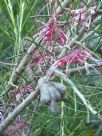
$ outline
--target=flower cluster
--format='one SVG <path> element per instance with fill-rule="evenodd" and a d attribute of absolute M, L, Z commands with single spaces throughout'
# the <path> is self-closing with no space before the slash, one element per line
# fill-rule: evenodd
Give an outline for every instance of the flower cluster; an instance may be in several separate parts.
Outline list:
<path fill-rule="evenodd" d="M 61 67 L 65 65 L 66 64 L 70 65 L 71 64 L 84 64 L 87 59 L 91 57 L 91 55 L 88 51 L 81 49 L 76 49 L 74 50 L 70 53 L 58 61 L 58 65 Z"/>
<path fill-rule="evenodd" d="M 62 67 L 66 66 L 66 74 L 67 74 L 69 66 L 72 64 L 78 64 L 76 65 L 81 64 L 85 64 L 85 67 L 87 63 L 87 59 L 89 59 L 89 57 L 92 61 L 97 62 L 97 60 L 92 57 L 90 52 L 87 51 L 81 48 L 79 49 L 75 49 L 72 51 L 67 55 L 60 59 L 56 61 L 55 62 L 50 68 L 47 72 L 47 75 L 46 73 L 47 81 L 49 79 L 54 70 L 58 67 L 62 68 Z M 87 71 L 87 66 L 86 69 Z"/>
<path fill-rule="evenodd" d="M 40 29 L 39 36 L 39 38 L 40 36 L 42 40 L 43 38 L 43 42 L 47 44 L 52 45 L 52 42 L 55 37 L 55 42 L 56 42 L 61 46 L 65 45 L 67 41 L 67 36 L 65 34 L 60 28 L 58 24 L 59 23 L 55 21 L 53 22 L 50 21 L 46 24 L 42 22 L 42 25 Z"/>
<path fill-rule="evenodd" d="M 18 136 L 22 135 L 23 136 L 25 135 L 28 136 L 29 129 L 28 126 L 27 122 L 20 117 L 19 115 L 18 118 L 17 116 L 13 124 L 7 127 L 5 131 L 5 133 L 7 133 L 9 135 Z M 5 109 L 2 103 L 1 105 L 2 102 L 0 100 L 0 120 L 0 124 L 4 123 L 5 119 L 4 114 L 3 116 L 3 111 L 5 114 Z"/>

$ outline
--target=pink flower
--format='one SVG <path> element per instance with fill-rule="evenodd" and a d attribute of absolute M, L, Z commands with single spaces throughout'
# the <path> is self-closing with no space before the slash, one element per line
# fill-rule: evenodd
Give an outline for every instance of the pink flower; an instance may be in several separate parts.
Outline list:
<path fill-rule="evenodd" d="M 52 39 L 54 32 L 54 25 L 51 23 L 44 24 L 44 22 L 39 33 L 39 36 L 44 39 L 42 40 L 46 43 L 50 43 L 51 44 L 52 43 Z"/>
<path fill-rule="evenodd" d="M 33 68 L 35 64 L 37 64 L 41 59 L 42 54 L 40 54 L 34 58 L 30 63 L 30 67 Z M 34 64 L 34 65 L 33 66 L 33 64 Z"/>
<path fill-rule="evenodd" d="M 70 54 L 59 60 L 58 64 L 61 68 L 64 64 L 65 66 L 65 63 L 70 64 L 68 65 L 73 64 L 84 64 L 85 62 L 91 55 L 89 52 L 82 49 L 75 49 L 77 50 L 73 50 Z"/>
<path fill-rule="evenodd" d="M 43 70 L 42 70 L 44 66 L 47 66 L 45 65 L 49 62 L 49 58 L 45 55 L 45 52 L 42 53 L 42 52 L 38 54 L 30 63 L 29 72 L 37 68 L 38 69 L 39 69 L 42 74 L 43 72 Z"/>
<path fill-rule="evenodd" d="M 67 67 L 67 68 L 72 64 L 86 64 L 87 59 L 90 58 L 92 61 L 92 56 L 91 55 L 88 51 L 81 49 L 76 49 L 72 51 L 67 55 L 59 60 L 55 61 L 48 71 L 47 72 L 46 76 L 47 78 L 47 82 L 53 72 L 57 67 L 62 67 L 66 65 Z M 67 74 L 67 70 L 66 68 L 66 72 Z"/>
<path fill-rule="evenodd" d="M 19 97 L 23 97 L 23 92 L 24 86 L 22 84 L 18 89 L 18 94 L 21 96 Z"/>
<path fill-rule="evenodd" d="M 67 38 L 63 31 L 62 31 L 59 27 L 57 31 L 57 35 L 56 42 L 60 45 L 65 45 L 67 41 Z"/>
<path fill-rule="evenodd" d="M 67 37 L 64 33 L 59 27 L 58 23 L 54 22 L 53 23 L 49 21 L 47 24 L 41 23 L 43 24 L 41 28 L 39 33 L 39 37 L 41 37 L 42 38 L 44 43 L 52 45 L 52 41 L 55 39 L 52 37 L 56 37 L 55 41 L 61 46 L 65 44 L 66 44 L 67 38 Z"/>

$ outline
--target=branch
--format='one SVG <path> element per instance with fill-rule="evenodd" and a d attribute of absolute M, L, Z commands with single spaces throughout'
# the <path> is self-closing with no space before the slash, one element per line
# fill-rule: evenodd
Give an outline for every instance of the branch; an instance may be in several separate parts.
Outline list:
<path fill-rule="evenodd" d="M 16 108 L 13 112 L 9 113 L 9 114 L 2 124 L 0 124 L 0 133 L 1 135 L 8 126 L 8 124 L 9 126 L 12 122 L 22 111 L 23 110 L 31 103 L 31 101 L 35 99 L 35 97 L 36 99 L 39 94 L 39 90 L 38 86 L 34 89 L 36 90 L 32 92 L 21 104 L 17 107 Z"/>
<path fill-rule="evenodd" d="M 65 77 L 67 76 L 60 71 L 59 70 L 55 70 L 56 75 L 60 77 L 61 78 L 71 86 L 73 90 L 79 97 L 82 101 L 88 110 L 94 115 L 98 114 L 96 113 L 98 112 L 94 110 L 89 101 L 85 98 L 83 94 L 81 94 L 81 93 L 74 84 L 68 77 Z"/>
<path fill-rule="evenodd" d="M 70 74 L 71 74 L 81 71 L 85 71 L 86 70 L 86 66 L 84 66 L 80 67 L 71 69 L 68 70 Z M 98 62 L 97 64 L 90 64 L 88 65 L 87 63 L 87 68 L 91 70 L 92 69 L 94 68 L 92 67 L 98 68 L 96 67 L 101 67 L 102 66 L 102 62 Z"/>

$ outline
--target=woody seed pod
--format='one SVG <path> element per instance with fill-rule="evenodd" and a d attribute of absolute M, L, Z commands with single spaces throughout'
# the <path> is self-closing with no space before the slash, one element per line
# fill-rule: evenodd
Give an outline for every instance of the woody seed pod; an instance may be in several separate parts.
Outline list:
<path fill-rule="evenodd" d="M 64 93 L 65 95 L 66 90 L 66 86 L 63 85 L 63 84 L 55 82 L 52 82 L 53 85 L 63 97 Z"/>
<path fill-rule="evenodd" d="M 49 93 L 48 89 L 48 85 L 47 84 L 43 84 L 40 89 L 40 101 L 43 103 L 48 105 L 51 101 L 50 93 Z"/>
<path fill-rule="evenodd" d="M 61 95 L 60 94 L 55 87 L 51 84 L 48 86 L 48 89 L 51 99 L 57 102 L 57 101 L 61 99 Z"/>
<path fill-rule="evenodd" d="M 58 106 L 58 105 L 53 99 L 50 104 L 50 108 L 52 112 L 57 113 L 59 111 Z"/>

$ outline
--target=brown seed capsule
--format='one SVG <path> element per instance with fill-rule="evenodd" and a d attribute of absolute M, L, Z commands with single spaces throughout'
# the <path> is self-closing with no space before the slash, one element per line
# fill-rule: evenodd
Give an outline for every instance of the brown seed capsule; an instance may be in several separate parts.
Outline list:
<path fill-rule="evenodd" d="M 66 91 L 66 86 L 63 85 L 63 84 L 55 82 L 52 82 L 53 85 L 58 91 L 61 95 L 64 95 Z"/>

